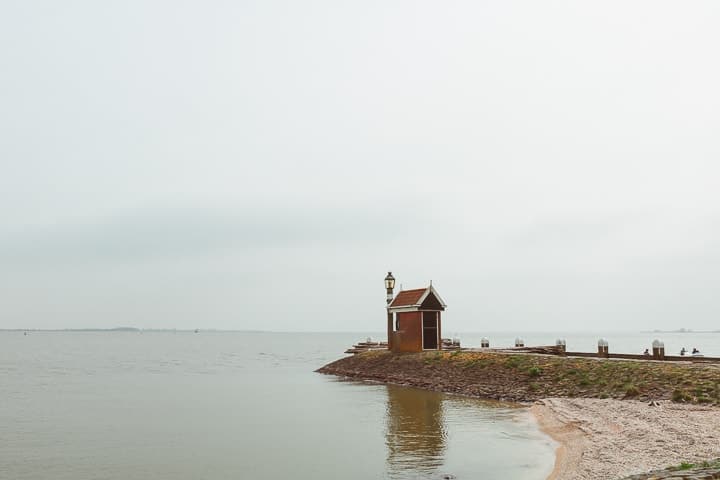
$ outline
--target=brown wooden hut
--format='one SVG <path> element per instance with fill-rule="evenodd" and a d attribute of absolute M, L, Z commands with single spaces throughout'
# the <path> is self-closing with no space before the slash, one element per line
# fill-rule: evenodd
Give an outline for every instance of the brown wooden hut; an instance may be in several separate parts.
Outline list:
<path fill-rule="evenodd" d="M 419 352 L 425 350 L 442 350 L 441 333 L 441 312 L 445 310 L 446 305 L 432 285 L 425 288 L 400 291 L 388 306 L 388 315 L 394 315 L 394 329 L 389 333 L 388 344 L 394 352 Z"/>

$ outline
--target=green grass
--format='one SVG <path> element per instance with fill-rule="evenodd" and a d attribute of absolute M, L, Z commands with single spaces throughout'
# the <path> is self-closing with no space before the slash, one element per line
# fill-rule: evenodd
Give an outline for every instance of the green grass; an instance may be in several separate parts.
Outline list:
<path fill-rule="evenodd" d="M 672 466 L 667 468 L 667 470 L 672 471 L 677 471 L 688 470 L 696 468 L 714 468 L 712 469 L 720 468 L 720 459 L 716 460 L 710 461 L 704 461 L 698 464 L 689 462 L 683 462 L 678 465 Z"/>
<path fill-rule="evenodd" d="M 537 377 L 541 374 L 542 370 L 538 367 L 533 366 L 528 369 L 528 375 L 531 377 Z"/>
<path fill-rule="evenodd" d="M 638 387 L 631 383 L 629 383 L 624 386 L 624 392 L 626 397 L 635 397 L 639 395 L 640 393 Z"/>
<path fill-rule="evenodd" d="M 680 465 L 674 466 L 669 468 L 668 470 L 676 471 L 679 470 L 688 470 L 696 467 L 696 464 L 687 462 L 681 462 Z"/>
<path fill-rule="evenodd" d="M 509 368 L 516 369 L 520 369 L 528 364 L 529 356 L 525 355 L 514 355 L 506 358 L 505 365 Z"/>

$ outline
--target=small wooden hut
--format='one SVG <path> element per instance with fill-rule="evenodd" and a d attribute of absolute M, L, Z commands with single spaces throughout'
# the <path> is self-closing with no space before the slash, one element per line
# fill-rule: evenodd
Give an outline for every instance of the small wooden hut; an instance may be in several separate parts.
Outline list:
<path fill-rule="evenodd" d="M 442 350 L 441 331 L 441 312 L 445 311 L 446 305 L 432 285 L 425 288 L 400 291 L 387 307 L 389 316 L 394 315 L 394 328 L 389 334 L 388 342 L 389 348 L 396 352 L 419 352 L 425 350 Z"/>

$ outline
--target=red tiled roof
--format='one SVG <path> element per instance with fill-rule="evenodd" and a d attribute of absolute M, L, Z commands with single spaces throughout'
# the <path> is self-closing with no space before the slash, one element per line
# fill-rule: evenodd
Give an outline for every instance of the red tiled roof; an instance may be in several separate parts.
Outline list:
<path fill-rule="evenodd" d="M 427 288 L 421 288 L 419 289 L 407 290 L 399 292 L 395 298 L 390 305 L 390 307 L 412 306 L 417 304 L 425 292 L 426 292 Z"/>

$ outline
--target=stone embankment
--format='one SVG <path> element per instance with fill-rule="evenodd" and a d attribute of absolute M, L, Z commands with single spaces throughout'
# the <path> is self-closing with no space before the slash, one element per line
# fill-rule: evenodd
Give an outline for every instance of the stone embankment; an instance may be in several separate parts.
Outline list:
<path fill-rule="evenodd" d="M 396 354 L 386 351 L 370 351 L 333 362 L 319 369 L 319 373 L 332 374 L 357 379 L 370 380 L 506 401 L 529 402 L 550 397 L 572 397 L 650 400 L 672 400 L 678 402 L 710 404 L 720 405 L 720 365 L 653 361 L 563 357 L 544 355 L 491 352 L 431 352 Z"/>

